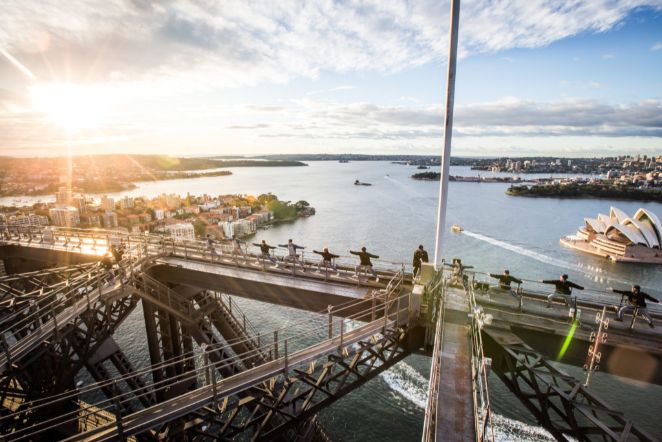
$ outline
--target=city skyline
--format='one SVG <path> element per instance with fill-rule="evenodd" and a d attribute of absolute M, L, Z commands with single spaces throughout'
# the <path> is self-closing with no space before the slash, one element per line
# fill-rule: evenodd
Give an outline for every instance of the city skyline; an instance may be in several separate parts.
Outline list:
<path fill-rule="evenodd" d="M 202 2 L 171 2 L 166 5 L 118 0 L 106 2 L 10 2 L 0 20 L 0 155 L 33 156 L 102 153 L 207 155 L 299 153 L 434 154 L 440 151 L 449 8 L 448 3 L 281 3 L 276 6 L 266 3 L 213 5 Z M 662 155 L 662 1 L 613 1 L 542 4 L 531 2 L 488 3 L 467 1 L 462 4 L 453 156 L 608 156 L 630 154 Z"/>

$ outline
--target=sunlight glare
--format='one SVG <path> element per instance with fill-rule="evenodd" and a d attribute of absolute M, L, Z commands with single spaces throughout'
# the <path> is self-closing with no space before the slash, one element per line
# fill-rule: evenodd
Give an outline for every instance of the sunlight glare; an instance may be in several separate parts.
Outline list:
<path fill-rule="evenodd" d="M 45 113 L 51 122 L 69 131 L 73 131 L 98 127 L 102 122 L 104 115 L 106 100 L 102 90 L 93 86 L 85 86 L 66 83 L 41 83 L 31 88 L 33 106 L 36 111 Z"/>

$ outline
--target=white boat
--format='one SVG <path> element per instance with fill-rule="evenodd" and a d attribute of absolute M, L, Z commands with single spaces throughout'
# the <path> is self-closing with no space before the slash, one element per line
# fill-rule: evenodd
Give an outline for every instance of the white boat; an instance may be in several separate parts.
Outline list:
<path fill-rule="evenodd" d="M 456 233 L 460 233 L 461 232 L 464 230 L 461 226 L 457 224 L 453 224 L 451 227 L 451 231 Z"/>

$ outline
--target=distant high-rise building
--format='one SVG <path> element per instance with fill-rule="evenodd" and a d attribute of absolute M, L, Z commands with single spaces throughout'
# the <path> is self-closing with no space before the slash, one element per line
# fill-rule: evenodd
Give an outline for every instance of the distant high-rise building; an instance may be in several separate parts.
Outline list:
<path fill-rule="evenodd" d="M 72 190 L 69 188 L 64 186 L 59 188 L 55 195 L 56 199 L 56 204 L 61 205 L 69 205 L 72 203 L 73 195 Z"/>
<path fill-rule="evenodd" d="M 115 210 L 115 203 L 114 199 L 104 195 L 101 199 L 101 208 L 106 211 L 111 211 Z"/>
<path fill-rule="evenodd" d="M 75 207 L 69 206 L 65 206 L 61 207 L 57 207 L 49 209 L 49 215 L 51 219 L 53 225 L 65 227 L 74 227 L 80 224 L 79 212 Z"/>
<path fill-rule="evenodd" d="M 134 199 L 127 196 L 126 196 L 121 200 L 120 201 L 120 207 L 123 209 L 129 209 L 134 207 L 135 205 Z"/>
<path fill-rule="evenodd" d="M 103 214 L 102 219 L 102 223 L 104 228 L 114 228 L 118 226 L 118 220 L 117 215 L 115 212 L 111 211 L 107 211 Z"/>

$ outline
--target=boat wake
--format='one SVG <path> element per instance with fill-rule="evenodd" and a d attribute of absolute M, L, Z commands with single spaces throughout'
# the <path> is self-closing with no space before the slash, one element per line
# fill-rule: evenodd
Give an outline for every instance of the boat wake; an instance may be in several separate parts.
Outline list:
<path fill-rule="evenodd" d="M 462 232 L 466 235 L 499 247 L 534 259 L 541 262 L 566 269 L 571 268 L 580 270 L 576 264 L 566 261 L 554 258 L 538 252 L 533 251 L 517 245 L 512 244 L 484 235 L 466 230 Z"/>
<path fill-rule="evenodd" d="M 484 235 L 466 230 L 463 230 L 461 233 L 476 239 L 486 242 L 490 244 L 531 258 L 543 263 L 549 264 L 567 270 L 574 270 L 582 273 L 596 282 L 601 283 L 617 282 L 628 285 L 635 283 L 629 280 L 616 278 L 611 275 L 605 275 L 604 270 L 600 267 L 571 262 L 551 257 L 547 255 L 513 244 Z"/>
<path fill-rule="evenodd" d="M 412 366 L 404 362 L 400 362 L 380 375 L 381 379 L 393 390 L 421 409 L 425 408 L 427 401 L 428 380 L 423 376 Z M 492 414 L 495 433 L 495 441 L 501 442 L 512 441 L 553 441 L 555 440 L 546 430 L 541 427 L 534 426 L 497 414 Z"/>

